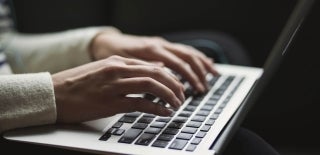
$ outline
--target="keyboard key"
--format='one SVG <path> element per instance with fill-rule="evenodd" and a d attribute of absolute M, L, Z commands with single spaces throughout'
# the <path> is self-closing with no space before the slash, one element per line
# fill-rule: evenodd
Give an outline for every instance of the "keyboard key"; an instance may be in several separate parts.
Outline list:
<path fill-rule="evenodd" d="M 174 122 L 185 123 L 188 119 L 189 118 L 181 117 L 177 116 L 179 117 L 175 117 L 173 121 Z"/>
<path fill-rule="evenodd" d="M 189 105 L 185 107 L 184 110 L 185 111 L 191 111 L 191 112 L 195 111 L 197 107 L 195 106 Z"/>
<path fill-rule="evenodd" d="M 178 116 L 185 117 L 190 117 L 192 114 L 192 112 L 188 111 L 181 111 L 178 115 Z"/>
<path fill-rule="evenodd" d="M 214 95 L 210 97 L 210 100 L 217 101 L 220 99 L 221 95 L 213 94 Z"/>
<path fill-rule="evenodd" d="M 155 134 L 143 133 L 135 143 L 135 144 L 140 145 L 144 145 L 146 146 L 150 144 L 151 142 L 156 136 Z"/>
<path fill-rule="evenodd" d="M 188 151 L 193 152 L 196 148 L 198 146 L 191 144 L 190 143 L 186 149 L 186 151 Z"/>
<path fill-rule="evenodd" d="M 202 122 L 189 121 L 191 122 L 187 122 L 189 123 L 185 126 L 190 127 L 197 128 L 201 126 Z"/>
<path fill-rule="evenodd" d="M 152 144 L 153 147 L 157 147 L 164 148 L 170 143 L 167 141 L 157 140 Z"/>
<path fill-rule="evenodd" d="M 204 125 L 200 130 L 200 131 L 207 132 L 210 130 L 211 126 L 207 125 Z"/>
<path fill-rule="evenodd" d="M 180 131 L 184 133 L 188 133 L 192 134 L 196 133 L 197 129 L 198 128 L 187 127 L 185 127 Z"/>
<path fill-rule="evenodd" d="M 179 132 L 179 129 L 170 128 L 166 128 L 163 132 L 164 134 L 168 134 L 175 135 Z"/>
<path fill-rule="evenodd" d="M 217 100 L 213 100 L 209 99 L 206 103 L 205 105 L 216 105 L 218 101 Z"/>
<path fill-rule="evenodd" d="M 174 135 L 166 134 L 161 134 L 158 138 L 158 140 L 169 141 L 171 141 L 174 137 Z"/>
<path fill-rule="evenodd" d="M 221 76 L 218 76 L 211 78 L 209 82 L 207 83 L 211 86 L 213 86 L 219 78 Z"/>
<path fill-rule="evenodd" d="M 184 123 L 175 122 L 171 122 L 168 126 L 170 128 L 181 129 L 184 124 Z"/>
<path fill-rule="evenodd" d="M 203 99 L 206 95 L 206 93 L 197 93 L 199 94 L 195 94 L 193 97 L 194 100 L 202 101 Z"/>
<path fill-rule="evenodd" d="M 193 134 L 183 133 L 179 133 L 176 138 L 179 139 L 190 140 L 192 138 Z"/>
<path fill-rule="evenodd" d="M 161 129 L 157 128 L 149 127 L 144 131 L 147 133 L 157 134 L 160 133 Z"/>
<path fill-rule="evenodd" d="M 205 137 L 206 133 L 206 132 L 199 131 L 196 135 L 195 137 L 200 138 L 201 138 Z"/>
<path fill-rule="evenodd" d="M 111 127 L 114 128 L 120 128 L 123 124 L 123 122 L 117 122 Z"/>
<path fill-rule="evenodd" d="M 130 117 L 124 116 L 118 120 L 120 121 L 118 122 L 131 123 L 135 122 L 136 118 L 137 117 Z"/>
<path fill-rule="evenodd" d="M 172 143 L 169 148 L 171 149 L 182 150 L 184 148 L 188 141 L 187 140 L 175 139 Z"/>
<path fill-rule="evenodd" d="M 161 122 L 166 122 L 166 123 L 170 121 L 171 119 L 171 117 L 158 117 L 156 121 Z"/>
<path fill-rule="evenodd" d="M 216 120 L 219 116 L 219 114 L 212 114 L 210 118 L 211 119 Z"/>
<path fill-rule="evenodd" d="M 221 113 L 223 109 L 221 108 L 217 108 L 219 109 L 215 109 L 217 110 L 213 113 L 216 114 L 220 114 Z"/>
<path fill-rule="evenodd" d="M 190 120 L 198 122 L 202 122 L 207 118 L 203 116 L 199 116 L 197 115 L 195 116 Z"/>
<path fill-rule="evenodd" d="M 201 110 L 206 111 L 210 111 L 215 107 L 211 105 L 205 105 L 201 107 Z"/>
<path fill-rule="evenodd" d="M 149 126 L 159 128 L 164 128 L 166 125 L 166 123 L 164 122 L 154 122 Z"/>
<path fill-rule="evenodd" d="M 113 133 L 113 135 L 120 136 L 126 131 L 123 129 L 119 129 L 117 128 Z"/>
<path fill-rule="evenodd" d="M 205 124 L 206 125 L 210 125 L 211 127 L 214 123 L 216 121 L 212 119 L 208 119 Z"/>
<path fill-rule="evenodd" d="M 223 101 L 220 105 L 220 106 L 218 107 L 223 108 L 227 105 L 228 102 Z"/>
<path fill-rule="evenodd" d="M 196 114 L 196 115 L 203 116 L 208 116 L 210 113 L 210 111 L 204 110 L 199 110 Z"/>
<path fill-rule="evenodd" d="M 126 143 L 130 144 L 141 134 L 142 130 L 138 129 L 135 129 L 131 128 L 126 132 L 125 133 L 121 138 L 120 138 L 118 142 L 122 143 Z"/>
<path fill-rule="evenodd" d="M 193 95 L 194 94 L 194 90 L 190 87 L 188 87 L 184 92 L 185 97 L 186 99 Z"/>
<path fill-rule="evenodd" d="M 109 128 L 106 132 L 106 133 L 113 134 L 116 130 L 116 128 Z"/>
<path fill-rule="evenodd" d="M 99 139 L 99 140 L 103 141 L 107 141 L 111 136 L 111 134 L 110 133 L 106 133 L 102 135 Z"/>
<path fill-rule="evenodd" d="M 152 122 L 153 120 L 153 118 L 149 117 L 143 117 L 139 119 L 138 122 L 140 123 L 144 123 L 148 124 Z"/>
<path fill-rule="evenodd" d="M 192 139 L 191 144 L 197 145 L 201 142 L 202 138 L 196 138 L 196 137 Z"/>
<path fill-rule="evenodd" d="M 222 95 L 224 92 L 225 91 L 221 89 L 217 89 L 214 93 L 214 95 Z M 216 99 L 215 101 L 217 101 Z M 212 98 L 212 100 L 213 100 L 213 99 Z"/>
<path fill-rule="evenodd" d="M 132 128 L 139 129 L 145 129 L 148 125 L 149 124 L 143 123 L 135 123 L 132 127 Z"/>
<path fill-rule="evenodd" d="M 193 100 L 188 104 L 194 106 L 198 106 L 201 102 L 201 100 Z"/>

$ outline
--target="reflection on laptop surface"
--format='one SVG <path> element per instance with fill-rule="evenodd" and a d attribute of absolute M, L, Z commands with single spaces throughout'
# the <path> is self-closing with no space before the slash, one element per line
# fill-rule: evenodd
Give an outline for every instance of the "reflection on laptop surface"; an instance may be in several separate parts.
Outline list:
<path fill-rule="evenodd" d="M 216 68 L 222 75 L 218 77 L 208 75 L 207 79 L 210 89 L 206 94 L 192 95 L 192 89 L 187 82 L 184 82 L 186 99 L 185 103 L 169 117 L 164 117 L 138 112 L 119 114 L 112 117 L 86 122 L 79 125 L 68 125 L 37 127 L 13 131 L 4 135 L 7 139 L 25 142 L 86 151 L 88 152 L 105 153 L 109 152 L 123 154 L 214 154 L 221 151 L 213 145 L 222 145 L 224 142 L 219 141 L 220 136 L 226 133 L 224 129 L 230 126 L 230 120 L 243 119 L 244 115 L 238 118 L 232 117 L 237 113 L 241 113 L 238 109 L 245 104 L 252 103 L 257 96 L 259 92 L 268 81 L 279 64 L 283 53 L 287 48 L 313 1 L 305 0 L 298 3 L 273 49 L 264 68 L 259 68 L 228 65 L 216 64 Z M 158 98 L 148 94 L 139 95 L 150 100 L 157 104 L 168 106 L 165 102 Z M 231 129 L 236 130 L 236 126 Z"/>

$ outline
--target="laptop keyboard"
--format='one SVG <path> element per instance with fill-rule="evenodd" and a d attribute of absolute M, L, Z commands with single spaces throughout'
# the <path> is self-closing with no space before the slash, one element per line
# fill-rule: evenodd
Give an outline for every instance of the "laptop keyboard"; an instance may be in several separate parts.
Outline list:
<path fill-rule="evenodd" d="M 208 82 L 210 90 L 220 78 L 224 80 L 214 92 L 210 93 L 193 95 L 192 87 L 188 86 L 185 92 L 186 100 L 190 100 L 186 106 L 178 112 L 175 111 L 171 116 L 167 117 L 156 116 L 156 115 L 139 112 L 126 113 L 111 127 L 101 136 L 99 140 L 106 141 L 112 136 L 119 136 L 118 143 L 123 143 L 130 144 L 173 149 L 178 150 L 194 151 L 210 129 L 229 102 L 230 99 L 244 78 L 242 77 L 232 89 L 220 103 L 221 98 L 232 82 L 235 78 L 235 76 L 223 76 L 219 77 L 212 77 Z M 162 104 L 164 106 L 169 106 L 164 101 L 151 95 L 147 94 L 144 97 L 158 104 Z M 123 124 L 130 124 L 132 128 L 126 129 L 122 129 Z"/>

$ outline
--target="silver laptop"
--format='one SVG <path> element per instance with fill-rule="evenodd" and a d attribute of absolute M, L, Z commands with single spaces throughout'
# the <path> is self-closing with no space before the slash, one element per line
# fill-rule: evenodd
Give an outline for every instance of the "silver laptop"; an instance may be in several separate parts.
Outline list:
<path fill-rule="evenodd" d="M 234 133 L 238 128 L 248 111 L 272 76 L 279 65 L 293 38 L 311 7 L 313 2 L 312 0 L 300 0 L 297 4 L 272 50 L 263 68 L 259 68 L 219 64 L 215 65 L 221 76 L 217 77 L 208 75 L 207 79 L 210 89 L 206 94 L 194 95 L 190 92 L 190 86 L 185 82 L 187 100 L 171 117 L 162 117 L 146 113 L 136 112 L 115 115 L 111 117 L 82 123 L 75 125 L 52 125 L 19 129 L 5 133 L 4 137 L 9 140 L 24 142 L 81 151 L 104 154 L 137 154 L 141 155 L 160 154 L 173 154 L 177 155 L 196 154 L 217 154 L 221 153 Z M 156 104 L 167 105 L 160 99 L 148 94 L 133 94 L 151 100 Z"/>

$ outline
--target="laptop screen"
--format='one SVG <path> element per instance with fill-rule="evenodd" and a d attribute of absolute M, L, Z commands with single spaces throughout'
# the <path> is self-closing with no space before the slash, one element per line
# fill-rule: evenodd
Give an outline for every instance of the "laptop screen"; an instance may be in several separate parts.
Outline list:
<path fill-rule="evenodd" d="M 256 83 L 252 90 L 249 94 L 244 102 L 230 122 L 221 136 L 217 142 L 217 145 L 214 145 L 214 149 L 219 152 L 224 148 L 227 143 L 225 141 L 230 140 L 230 135 L 234 134 L 235 130 L 239 127 L 249 110 L 255 103 L 258 98 L 270 80 L 274 75 L 280 65 L 282 60 L 287 53 L 290 46 L 294 38 L 302 25 L 305 18 L 310 11 L 313 4 L 315 0 L 299 0 L 296 5 L 290 16 L 277 40 L 272 49 L 263 67 L 264 69 L 264 73 Z"/>

